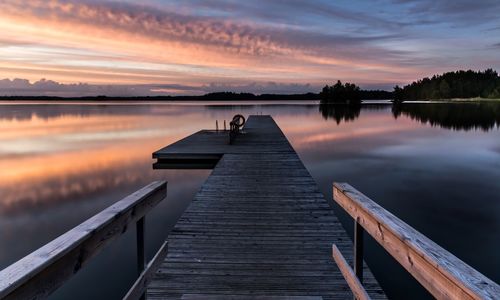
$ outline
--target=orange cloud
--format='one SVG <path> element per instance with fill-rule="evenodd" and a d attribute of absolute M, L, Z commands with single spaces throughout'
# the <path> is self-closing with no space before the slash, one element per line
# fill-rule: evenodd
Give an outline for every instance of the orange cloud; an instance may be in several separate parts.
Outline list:
<path fill-rule="evenodd" d="M 100 4 L 68 1 L 30 1 L 7 0 L 0 2 L 0 29 L 6 33 L 3 38 L 8 47 L 0 47 L 0 70 L 8 75 L 36 80 L 43 76 L 61 82 L 83 81 L 93 83 L 152 83 L 205 84 L 211 82 L 258 81 L 294 82 L 303 81 L 306 77 L 311 84 L 321 84 L 335 76 L 373 82 L 373 73 L 382 73 L 391 80 L 397 76 L 389 74 L 412 74 L 412 68 L 401 66 L 390 60 L 397 60 L 399 55 L 368 44 L 373 38 L 355 38 L 314 33 L 290 28 L 275 28 L 220 18 L 183 15 L 146 6 L 105 2 Z M 384 54 L 374 63 L 370 52 Z M 377 82 L 389 82 L 379 76 Z"/>

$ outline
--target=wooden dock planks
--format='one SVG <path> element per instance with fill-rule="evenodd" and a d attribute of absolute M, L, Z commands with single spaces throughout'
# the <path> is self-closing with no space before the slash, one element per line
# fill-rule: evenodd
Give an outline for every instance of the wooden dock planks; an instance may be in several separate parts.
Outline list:
<path fill-rule="evenodd" d="M 168 237 L 169 253 L 150 285 L 147 293 L 149 299 L 201 299 L 205 298 L 242 299 L 263 299 L 282 296 L 297 297 L 302 296 L 314 299 L 352 299 L 352 293 L 331 256 L 331 247 L 334 242 L 346 258 L 352 259 L 352 242 L 289 142 L 270 116 L 250 116 L 242 134 L 238 137 L 233 145 L 227 145 L 219 133 L 202 131 L 153 154 L 158 159 L 170 159 L 184 155 L 220 155 L 220 160 Z M 385 295 L 368 268 L 365 266 L 364 287 L 373 299 L 385 299 Z M 206 135 L 218 135 L 217 139 L 209 139 Z"/>

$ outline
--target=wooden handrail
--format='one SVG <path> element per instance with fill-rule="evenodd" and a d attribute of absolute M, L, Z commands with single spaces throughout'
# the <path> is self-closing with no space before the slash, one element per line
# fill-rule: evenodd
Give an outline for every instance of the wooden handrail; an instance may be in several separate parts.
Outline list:
<path fill-rule="evenodd" d="M 94 256 L 101 251 L 104 246 L 128 230 L 129 224 L 143 219 L 147 212 L 165 198 L 167 186 L 166 181 L 158 181 L 152 183 L 121 200 L 45 245 L 6 268 L 0 272 L 0 299 L 42 299 L 48 296 L 76 273 Z"/>
<path fill-rule="evenodd" d="M 363 287 L 361 282 L 347 262 L 335 244 L 332 244 L 332 256 L 340 270 L 344 278 L 348 284 L 354 296 L 354 299 L 363 300 L 369 300 L 371 299 Z"/>
<path fill-rule="evenodd" d="M 333 188 L 334 200 L 347 212 L 394 258 L 437 299 L 497 299 L 500 295 L 500 286 L 468 265 L 404 222 L 346 183 L 334 183 Z"/>
<path fill-rule="evenodd" d="M 144 293 L 152 278 L 154 274 L 164 260 L 167 254 L 168 248 L 168 243 L 169 242 L 165 241 L 160 248 L 153 258 L 146 267 L 141 273 L 138 278 L 122 300 L 133 300 L 140 299 Z"/>

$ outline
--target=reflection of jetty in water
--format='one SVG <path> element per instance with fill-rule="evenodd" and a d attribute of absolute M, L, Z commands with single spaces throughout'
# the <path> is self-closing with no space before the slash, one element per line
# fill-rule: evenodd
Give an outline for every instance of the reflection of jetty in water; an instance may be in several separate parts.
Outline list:
<path fill-rule="evenodd" d="M 439 126 L 443 128 L 457 130 L 476 130 L 480 129 L 484 131 L 488 131 L 500 127 L 500 103 L 496 102 L 477 102 L 465 103 L 405 103 L 398 105 L 393 105 L 392 112 L 396 119 L 402 115 L 406 116 L 425 124 L 429 124 L 432 126 Z"/>

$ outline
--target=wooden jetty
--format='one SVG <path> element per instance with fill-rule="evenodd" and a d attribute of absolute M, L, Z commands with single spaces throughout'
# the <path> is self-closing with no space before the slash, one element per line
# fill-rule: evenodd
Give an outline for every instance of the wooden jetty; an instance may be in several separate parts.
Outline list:
<path fill-rule="evenodd" d="M 168 237 L 170 251 L 149 286 L 147 293 L 149 299 L 232 299 L 237 296 L 260 297 L 243 299 L 266 299 L 279 296 L 312 297 L 302 299 L 352 299 L 351 291 L 331 256 L 332 243 L 336 244 L 345 256 L 353 257 L 352 242 L 307 170 L 281 130 L 270 116 L 250 116 L 244 127 L 244 131 L 229 145 L 227 132 L 203 130 L 158 151 L 152 155 L 158 160 L 154 168 L 177 168 L 183 165 L 214 166 L 212 172 Z M 373 299 L 384 299 L 385 295 L 369 269 L 364 266 L 364 288 Z"/>
<path fill-rule="evenodd" d="M 270 116 L 251 116 L 241 133 L 237 125 L 231 123 L 231 131 L 202 130 L 152 154 L 157 161 L 153 168 L 213 168 L 212 172 L 161 247 L 150 261 L 146 262 L 144 247 L 145 219 L 148 212 L 166 197 L 167 185 L 165 181 L 154 182 L 128 196 L 8 267 L 0 271 L 0 299 L 44 299 L 80 270 L 108 244 L 135 225 L 136 230 L 137 264 L 138 278 L 123 299 L 159 299 L 286 300 L 357 299 L 386 299 L 385 295 L 363 260 L 363 236 L 365 232 L 371 236 L 425 288 L 437 299 L 500 299 L 500 286 L 435 243 L 346 183 L 333 183 L 334 200 L 354 219 L 354 240 L 350 239 L 287 139 Z"/>

